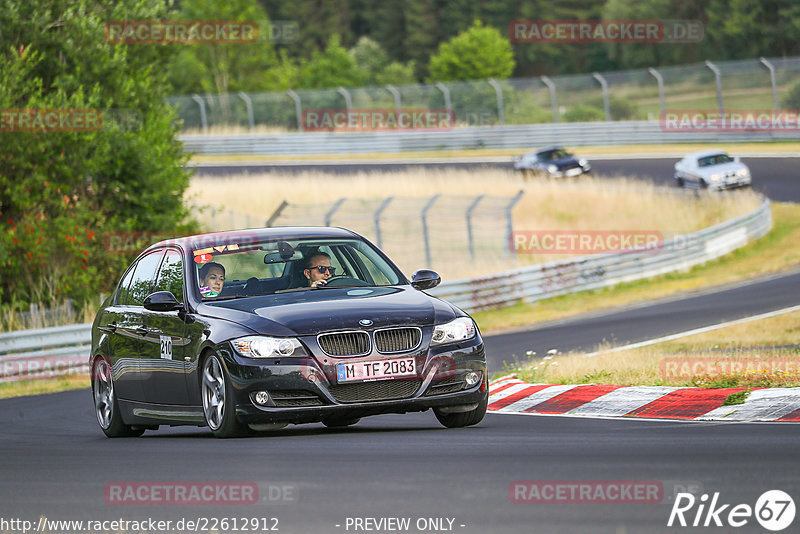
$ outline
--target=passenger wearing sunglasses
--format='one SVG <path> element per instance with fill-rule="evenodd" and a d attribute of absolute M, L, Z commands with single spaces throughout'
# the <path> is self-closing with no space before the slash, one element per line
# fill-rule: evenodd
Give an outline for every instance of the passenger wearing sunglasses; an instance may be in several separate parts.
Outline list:
<path fill-rule="evenodd" d="M 328 279 L 335 274 L 335 268 L 331 266 L 330 255 L 323 252 L 316 252 L 306 260 L 306 266 L 304 273 L 309 282 L 311 288 L 326 284 Z"/>

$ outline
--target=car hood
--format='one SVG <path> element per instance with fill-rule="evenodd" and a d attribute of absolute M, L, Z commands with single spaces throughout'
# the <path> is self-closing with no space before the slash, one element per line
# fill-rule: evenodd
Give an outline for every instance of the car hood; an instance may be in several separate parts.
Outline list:
<path fill-rule="evenodd" d="M 579 165 L 578 159 L 573 156 L 568 156 L 570 157 L 560 158 L 549 163 L 555 165 L 559 169 L 570 167 L 574 167 Z"/>
<path fill-rule="evenodd" d="M 708 176 L 715 174 L 725 175 L 737 172 L 739 170 L 748 167 L 740 162 L 730 162 L 728 163 L 699 168 L 699 172 L 703 175 Z"/>
<path fill-rule="evenodd" d="M 295 336 L 314 335 L 326 331 L 364 328 L 358 321 L 363 320 L 373 321 L 369 328 L 377 328 L 394 325 L 428 325 L 450 321 L 461 314 L 449 304 L 408 286 L 370 287 L 331 288 L 293 292 L 202 304 L 200 312 L 206 315 L 235 322 L 266 335 L 283 336 Z"/>

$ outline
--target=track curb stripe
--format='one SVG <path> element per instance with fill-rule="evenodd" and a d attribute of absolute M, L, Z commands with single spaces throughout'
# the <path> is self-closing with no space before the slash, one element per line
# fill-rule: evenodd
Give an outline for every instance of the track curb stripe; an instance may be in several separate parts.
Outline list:
<path fill-rule="evenodd" d="M 620 417 L 706 421 L 771 421 L 800 422 L 800 388 L 773 388 L 753 389 L 742 404 L 722 406 L 726 399 L 732 394 L 743 391 L 748 388 L 707 389 L 691 387 L 590 385 L 568 385 L 528 384 L 512 375 L 493 381 L 490 385 L 489 411 L 500 413 L 544 414 L 557 414 L 591 417 Z"/>

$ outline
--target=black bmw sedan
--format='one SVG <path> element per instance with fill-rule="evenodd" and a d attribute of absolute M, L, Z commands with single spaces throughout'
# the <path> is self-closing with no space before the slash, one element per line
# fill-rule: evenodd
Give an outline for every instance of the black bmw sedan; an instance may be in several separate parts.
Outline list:
<path fill-rule="evenodd" d="M 259 229 L 208 234 L 165 241 L 149 247 L 133 262 L 97 314 L 92 327 L 91 377 L 95 410 L 100 427 L 108 437 L 136 436 L 164 425 L 208 426 L 217 437 L 230 437 L 302 423 L 320 422 L 333 428 L 351 425 L 368 415 L 432 410 L 445 427 L 462 427 L 480 423 L 487 409 L 488 387 L 483 339 L 472 319 L 459 308 L 424 293 L 441 281 L 434 271 L 419 270 L 410 282 L 386 255 L 364 238 L 346 229 L 311 227 Z"/>

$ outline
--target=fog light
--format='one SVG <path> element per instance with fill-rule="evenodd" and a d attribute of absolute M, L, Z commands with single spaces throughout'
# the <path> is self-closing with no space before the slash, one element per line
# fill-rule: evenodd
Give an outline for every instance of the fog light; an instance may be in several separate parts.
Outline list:
<path fill-rule="evenodd" d="M 471 387 L 475 385 L 480 381 L 481 377 L 481 372 L 468 372 L 465 377 L 465 381 L 468 387 Z"/>
<path fill-rule="evenodd" d="M 269 402 L 270 398 L 269 393 L 266 391 L 259 391 L 254 395 L 254 399 L 257 404 L 261 405 L 265 405 Z"/>

